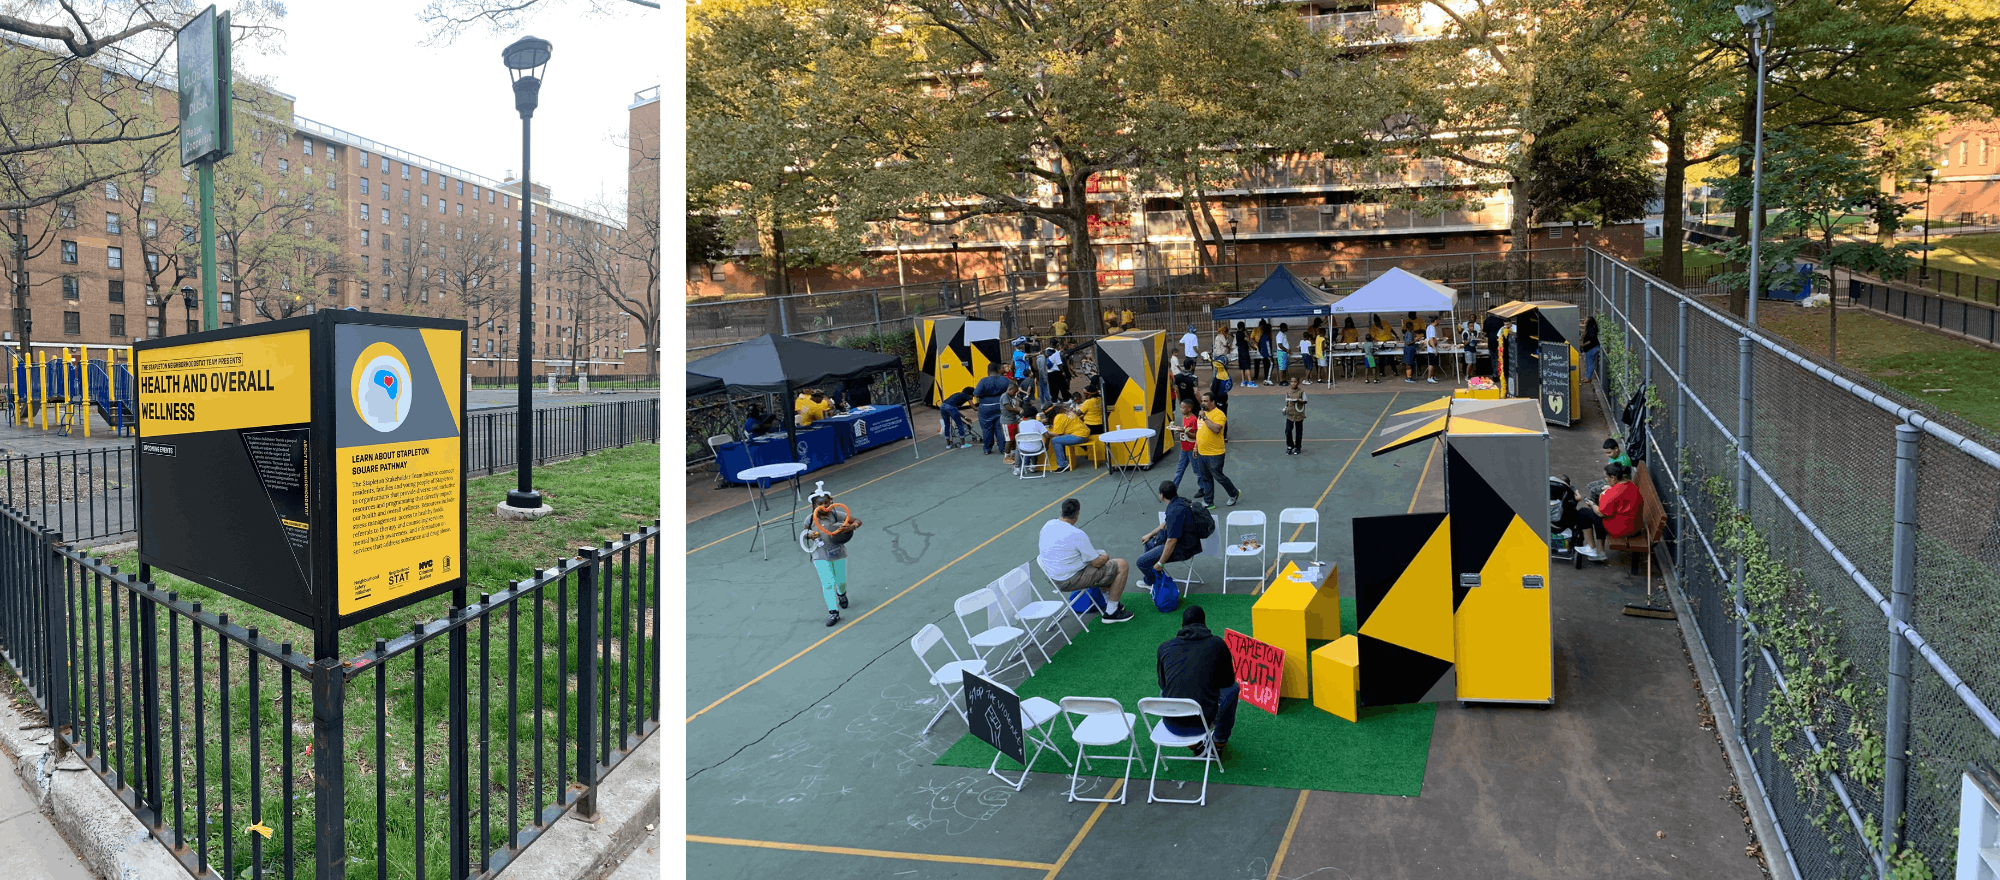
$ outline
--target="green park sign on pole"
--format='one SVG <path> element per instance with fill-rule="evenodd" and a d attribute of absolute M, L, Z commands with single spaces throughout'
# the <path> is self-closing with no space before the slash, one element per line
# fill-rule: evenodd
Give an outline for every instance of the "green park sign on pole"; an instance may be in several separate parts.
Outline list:
<path fill-rule="evenodd" d="M 203 302 L 203 329 L 219 329 L 213 164 L 233 153 L 233 122 L 230 17 L 210 5 L 179 31 L 176 37 L 179 113 L 182 165 L 198 165 L 200 190 L 201 278 Z"/>

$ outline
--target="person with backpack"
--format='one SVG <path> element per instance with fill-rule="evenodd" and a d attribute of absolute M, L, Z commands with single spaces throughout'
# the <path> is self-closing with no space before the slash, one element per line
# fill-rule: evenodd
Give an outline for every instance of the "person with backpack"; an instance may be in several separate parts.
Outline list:
<path fill-rule="evenodd" d="M 1150 591 L 1159 580 L 1154 575 L 1164 575 L 1164 564 L 1188 560 L 1201 552 L 1201 539 L 1213 533 L 1214 521 L 1206 509 L 1200 509 L 1188 500 L 1179 497 L 1178 488 L 1173 481 L 1162 481 L 1157 488 L 1158 497 L 1166 506 L 1162 524 L 1142 538 L 1144 549 L 1134 564 L 1142 585 Z"/>
<path fill-rule="evenodd" d="M 1231 653 L 1224 639 L 1213 634 L 1206 624 L 1204 608 L 1199 605 L 1189 605 L 1183 612 L 1183 626 L 1174 637 L 1161 644 L 1157 650 L 1156 672 L 1162 697 L 1193 699 L 1201 708 L 1201 718 L 1165 716 L 1161 721 L 1171 732 L 1181 736 L 1199 736 L 1202 732 L 1202 720 L 1209 722 L 1217 749 L 1226 747 L 1232 733 L 1240 697 L 1240 686 L 1236 680 Z M 1206 745 L 1200 744 L 1189 748 L 1196 755 L 1201 755 Z"/>

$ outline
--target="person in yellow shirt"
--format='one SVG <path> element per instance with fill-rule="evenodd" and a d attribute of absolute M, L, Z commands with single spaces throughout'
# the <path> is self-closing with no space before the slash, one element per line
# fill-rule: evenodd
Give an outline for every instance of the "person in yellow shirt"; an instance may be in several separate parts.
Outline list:
<path fill-rule="evenodd" d="M 1117 313 L 1112 309 L 1107 307 L 1104 311 L 1102 316 L 1106 334 L 1115 333 L 1118 329 L 1118 322 Z"/>
<path fill-rule="evenodd" d="M 1119 317 L 1119 323 L 1121 328 L 1129 329 L 1135 326 L 1135 318 L 1134 313 L 1128 307 L 1121 311 Z"/>
<path fill-rule="evenodd" d="M 1379 343 L 1393 342 L 1395 339 L 1394 335 L 1379 315 L 1373 317 L 1369 332 L 1370 338 Z"/>
<path fill-rule="evenodd" d="M 1215 483 L 1219 481 L 1229 494 L 1227 504 L 1234 507 L 1241 498 L 1237 488 L 1223 471 L 1226 448 L 1225 430 L 1228 416 L 1218 408 L 1213 393 L 1202 394 L 1196 441 L 1196 462 L 1199 479 L 1197 495 L 1208 509 L 1214 509 Z"/>
<path fill-rule="evenodd" d="M 1103 434 L 1105 429 L 1104 414 L 1104 404 L 1101 389 L 1094 386 L 1088 390 L 1079 408 L 1082 421 L 1088 428 L 1091 435 Z"/>
<path fill-rule="evenodd" d="M 1071 470 L 1067 454 L 1069 447 L 1089 442 L 1092 433 L 1079 416 L 1067 407 L 1057 407 L 1048 439 L 1057 463 L 1057 474 Z"/>
<path fill-rule="evenodd" d="M 1064 317 L 1059 316 L 1054 321 L 1051 328 L 1052 332 L 1052 342 L 1059 340 L 1066 336 L 1068 332 L 1068 324 Z"/>
<path fill-rule="evenodd" d="M 799 427 L 806 427 L 830 415 L 834 404 L 820 391 L 813 388 L 798 405 L 797 423 Z"/>

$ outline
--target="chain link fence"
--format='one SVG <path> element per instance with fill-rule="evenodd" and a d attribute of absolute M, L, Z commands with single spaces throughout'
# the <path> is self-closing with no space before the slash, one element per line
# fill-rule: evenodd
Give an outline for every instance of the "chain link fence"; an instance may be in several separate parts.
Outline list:
<path fill-rule="evenodd" d="M 1615 408 L 1638 396 L 1645 411 L 1650 472 L 1674 520 L 1673 560 L 1692 625 L 1718 673 L 1736 729 L 1781 839 L 1768 842 L 1805 878 L 1948 875 L 1955 861 L 1959 777 L 1971 761 L 2000 766 L 2000 630 L 2000 502 L 1990 490 L 2000 479 L 2000 453 L 1987 433 L 1847 372 L 1830 367 L 1607 254 L 1591 252 L 1585 310 L 1600 320 L 1608 353 L 1604 386 Z M 1929 874 L 1906 873 L 1920 860 Z"/>

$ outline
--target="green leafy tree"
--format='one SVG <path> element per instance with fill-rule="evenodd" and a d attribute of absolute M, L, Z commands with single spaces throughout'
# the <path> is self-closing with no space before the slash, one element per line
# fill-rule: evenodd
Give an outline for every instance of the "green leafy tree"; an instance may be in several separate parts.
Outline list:
<path fill-rule="evenodd" d="M 1909 269 L 1911 254 L 1922 246 L 1911 243 L 1884 245 L 1869 239 L 1841 239 L 1843 221 L 1855 215 L 1884 218 L 1893 225 L 1910 207 L 1879 187 L 1879 178 L 1868 161 L 1845 150 L 1837 142 L 1831 146 L 1779 132 L 1768 138 L 1763 204 L 1773 211 L 1773 222 L 1767 225 L 1757 267 L 1750 264 L 1748 243 L 1732 241 L 1715 249 L 1728 260 L 1744 264 L 1746 271 L 1718 276 L 1724 284 L 1747 286 L 1753 271 L 1760 273 L 1758 289 L 1765 291 L 1796 282 L 1798 263 L 1812 260 L 1814 284 L 1828 293 L 1829 360 L 1838 364 L 1838 291 L 1833 288 L 1838 270 L 1882 276 L 1898 276 Z M 1726 202 L 1733 207 L 1750 203 L 1750 185 L 1740 177 L 1721 182 Z"/>

